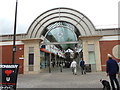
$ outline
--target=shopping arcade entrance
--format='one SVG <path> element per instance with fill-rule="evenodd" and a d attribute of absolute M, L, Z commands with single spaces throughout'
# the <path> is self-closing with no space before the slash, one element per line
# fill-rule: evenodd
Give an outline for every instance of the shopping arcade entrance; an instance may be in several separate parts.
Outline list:
<path fill-rule="evenodd" d="M 42 35 L 45 37 L 42 43 L 41 44 L 41 49 L 39 50 L 44 51 L 40 54 L 41 56 L 41 63 L 40 65 L 42 70 L 42 68 L 46 68 L 47 65 L 49 68 L 49 72 L 52 65 L 53 67 L 57 65 L 58 66 L 63 66 L 63 64 L 66 64 L 64 65 L 68 67 L 71 65 L 65 65 L 72 62 L 72 59 L 75 59 L 75 53 L 77 58 L 78 54 L 77 56 L 78 51 L 78 47 L 80 50 L 80 48 L 82 49 L 81 45 L 78 46 L 78 42 L 80 44 L 81 41 L 78 40 L 78 38 L 80 34 L 80 33 L 75 26 L 70 23 L 63 21 L 59 21 L 52 23 L 45 28 L 44 31 Z M 49 55 L 45 53 L 42 53 L 45 52 L 46 52 L 50 54 L 51 55 Z M 47 60 L 47 57 L 49 57 L 49 60 Z"/>
<path fill-rule="evenodd" d="M 102 37 L 96 34 L 94 26 L 90 20 L 83 14 L 76 10 L 68 8 L 55 8 L 50 10 L 49 10 L 45 12 L 39 16 L 33 21 L 28 30 L 27 34 L 27 38 L 25 40 L 21 40 L 24 42 L 24 60 L 25 58 L 24 65 L 24 73 L 39 73 L 40 71 L 40 53 L 39 49 L 41 42 L 42 44 L 43 38 L 44 38 L 46 33 L 52 28 L 48 26 L 54 25 L 52 26 L 54 26 L 56 22 L 66 22 L 70 24 L 68 25 L 67 23 L 66 27 L 70 25 L 71 23 L 76 28 L 73 34 L 73 36 L 77 35 L 77 39 L 76 39 L 72 41 L 78 40 L 76 41 L 82 40 L 83 48 L 84 61 L 85 59 L 87 64 L 88 62 L 89 64 L 89 57 L 90 53 L 92 56 L 91 52 L 94 53 L 95 57 L 96 65 L 96 69 L 97 71 L 101 71 L 100 51 L 99 46 L 99 39 Z M 33 65 L 32 67 L 29 67 L 29 57 L 28 59 L 30 53 L 33 53 L 34 60 L 33 63 L 32 61 Z M 48 39 L 54 40 L 54 38 L 50 38 L 51 34 L 49 34 Z M 64 34 L 58 33 L 57 36 L 61 36 Z M 77 33 L 75 33 L 75 31 L 79 32 L 79 34 Z M 61 26 L 61 24 L 57 24 L 60 26 Z M 48 27 L 48 28 L 46 31 L 46 27 Z M 70 41 L 70 39 L 67 40 Z M 54 32 L 53 34 L 55 34 Z M 69 36 L 68 34 L 67 36 Z M 32 71 L 29 71 L 30 70 Z"/>

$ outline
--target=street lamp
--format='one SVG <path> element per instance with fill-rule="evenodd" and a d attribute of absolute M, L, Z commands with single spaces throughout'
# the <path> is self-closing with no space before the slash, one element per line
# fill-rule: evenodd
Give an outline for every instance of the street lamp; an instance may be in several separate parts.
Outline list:
<path fill-rule="evenodd" d="M 14 64 L 14 58 L 16 50 L 16 44 L 15 46 L 16 36 L 16 28 L 17 16 L 17 10 L 18 0 L 16 0 L 15 15 L 14 28 L 13 43 L 13 47 L 12 56 L 12 64 Z"/>

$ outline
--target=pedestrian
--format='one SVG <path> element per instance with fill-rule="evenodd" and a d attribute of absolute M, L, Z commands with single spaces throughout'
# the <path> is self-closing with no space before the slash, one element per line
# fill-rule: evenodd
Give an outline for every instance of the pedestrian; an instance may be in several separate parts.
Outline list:
<path fill-rule="evenodd" d="M 117 90 L 119 90 L 119 83 L 116 77 L 116 75 L 119 71 L 119 67 L 117 63 L 113 58 L 112 60 L 112 55 L 108 54 L 107 57 L 108 55 L 108 60 L 106 62 L 106 68 L 107 76 L 109 76 L 112 88 L 112 90 L 116 90 L 115 88 L 114 81 L 117 87 Z"/>
<path fill-rule="evenodd" d="M 119 86 L 120 88 L 120 62 L 118 63 L 119 69 L 118 78 Z"/>
<path fill-rule="evenodd" d="M 85 60 L 84 62 L 83 57 L 80 61 L 81 74 L 84 75 L 82 74 L 86 74 L 85 65 Z"/>
<path fill-rule="evenodd" d="M 63 66 L 62 62 L 61 61 L 59 67 L 60 65 L 60 72 L 62 72 Z"/>
<path fill-rule="evenodd" d="M 76 70 L 77 72 L 76 68 L 77 70 L 77 62 L 74 60 L 73 60 L 70 66 L 72 69 L 73 74 L 76 75 L 77 75 Z"/>
<path fill-rule="evenodd" d="M 52 63 L 53 69 L 55 65 L 55 61 L 53 61 Z"/>

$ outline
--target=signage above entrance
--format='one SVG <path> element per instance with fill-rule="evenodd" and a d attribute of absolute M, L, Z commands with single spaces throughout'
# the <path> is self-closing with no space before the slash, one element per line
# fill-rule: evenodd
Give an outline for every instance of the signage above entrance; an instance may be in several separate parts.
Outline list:
<path fill-rule="evenodd" d="M 66 22 L 55 22 L 55 23 L 48 26 L 47 29 L 50 30 L 51 30 L 58 27 L 64 27 L 69 28 L 69 29 L 74 31 L 75 29 L 75 27 L 73 25 Z"/>

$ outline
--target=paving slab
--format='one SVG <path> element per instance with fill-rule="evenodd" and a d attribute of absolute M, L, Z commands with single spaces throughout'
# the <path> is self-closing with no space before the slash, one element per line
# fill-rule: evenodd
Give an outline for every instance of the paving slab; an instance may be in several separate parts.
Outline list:
<path fill-rule="evenodd" d="M 17 88 L 102 88 L 102 84 L 100 83 L 100 79 L 104 79 L 108 80 L 110 79 L 106 76 L 106 72 L 90 72 L 84 75 L 81 75 L 80 70 L 77 70 L 77 75 L 73 75 L 71 69 L 69 68 L 65 68 L 61 73 L 59 69 L 59 68 L 57 69 L 52 69 L 52 71 L 50 74 L 47 69 L 45 72 L 42 72 L 38 74 L 24 75 L 18 75 Z"/>

